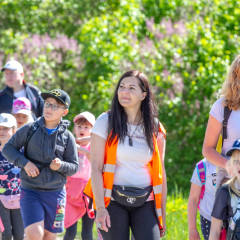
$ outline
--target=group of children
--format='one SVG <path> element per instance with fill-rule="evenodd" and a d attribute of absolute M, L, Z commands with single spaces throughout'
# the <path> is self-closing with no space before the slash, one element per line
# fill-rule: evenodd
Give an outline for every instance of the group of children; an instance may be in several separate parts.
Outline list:
<path fill-rule="evenodd" d="M 198 163 L 194 171 L 191 181 L 191 188 L 188 203 L 188 214 L 189 236 L 189 240 L 201 240 L 200 235 L 197 229 L 196 219 L 197 215 L 197 210 L 199 209 L 200 216 L 201 230 L 204 240 L 229 240 L 240 239 L 240 138 L 234 142 L 232 147 L 226 153 L 226 158 L 230 158 L 226 167 L 231 178 L 224 184 L 217 189 L 216 188 L 217 167 L 211 164 L 208 160 L 204 159 Z"/>
<path fill-rule="evenodd" d="M 75 139 L 68 129 L 70 122 L 61 118 L 68 114 L 70 103 L 70 98 L 67 93 L 59 89 L 55 89 L 47 93 L 41 93 L 45 101 L 44 106 L 43 116 L 35 121 L 31 114 L 31 104 L 28 99 L 22 97 L 13 101 L 13 114 L 0 113 L 0 215 L 2 223 L 3 239 L 10 240 L 13 236 L 15 240 L 27 239 L 56 239 L 56 234 L 62 232 L 65 226 L 66 230 L 64 240 L 70 240 L 76 237 L 78 220 L 82 217 L 82 240 L 93 239 L 92 232 L 94 221 L 94 211 L 90 207 L 89 200 L 82 192 L 91 176 L 90 147 L 90 134 L 96 118 L 89 112 L 80 113 L 73 119 Z M 201 221 L 201 230 L 205 240 L 226 239 L 232 239 L 231 236 L 236 236 L 236 229 L 239 225 L 240 214 L 240 138 L 234 144 L 232 148 L 227 151 L 226 156 L 231 158 L 228 164 L 229 173 L 234 177 L 218 189 L 215 196 L 217 168 L 205 159 L 199 162 L 194 170 L 188 204 L 189 240 L 196 240 L 200 239 L 196 224 L 197 209 L 199 209 Z"/>
<path fill-rule="evenodd" d="M 9 240 L 13 237 L 15 240 L 56 239 L 57 233 L 63 232 L 64 226 L 66 229 L 64 239 L 70 240 L 75 238 L 77 231 L 77 222 L 82 217 L 82 240 L 93 240 L 92 231 L 94 220 L 94 212 L 89 203 L 89 199 L 83 195 L 83 190 L 91 175 L 90 150 L 90 138 L 91 130 L 95 122 L 95 116 L 89 112 L 84 112 L 79 114 L 73 119 L 75 139 L 72 134 L 68 129 L 70 122 L 62 119 L 68 112 L 71 101 L 69 95 L 60 89 L 55 89 L 49 92 L 40 94 L 45 101 L 44 104 L 43 116 L 34 121 L 31 112 L 31 102 L 26 98 L 22 97 L 14 100 L 12 115 L 4 113 L 0 114 L 0 220 L 0 226 L 3 233 L 3 239 Z M 102 239 L 100 233 L 98 239 Z"/>

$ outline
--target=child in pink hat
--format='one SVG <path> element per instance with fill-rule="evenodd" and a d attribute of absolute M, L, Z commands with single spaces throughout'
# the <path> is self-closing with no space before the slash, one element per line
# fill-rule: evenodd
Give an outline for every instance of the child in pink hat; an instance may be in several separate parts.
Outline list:
<path fill-rule="evenodd" d="M 31 114 L 31 104 L 29 100 L 27 98 L 23 97 L 20 97 L 15 100 L 14 99 L 13 106 L 13 114 L 17 121 L 17 127 L 18 129 L 27 123 L 32 122 L 34 122 L 33 118 Z"/>
<path fill-rule="evenodd" d="M 90 144 L 91 143 L 87 142 L 80 145 L 77 144 L 79 163 L 79 168 L 78 172 L 74 175 L 67 178 L 66 188 L 67 194 L 67 198 L 64 223 L 66 230 L 64 240 L 74 240 L 77 232 L 77 223 L 80 218 L 82 218 L 82 233 L 81 231 L 82 240 L 93 240 L 92 231 L 94 220 L 94 212 L 89 203 L 89 198 L 83 195 L 83 190 L 87 183 L 90 178 L 91 173 L 90 150 Z M 92 128 L 95 122 L 95 116 L 89 112 L 83 112 L 75 116 L 73 120 L 74 124 L 74 133 L 78 139 L 85 138 L 90 138 Z"/>

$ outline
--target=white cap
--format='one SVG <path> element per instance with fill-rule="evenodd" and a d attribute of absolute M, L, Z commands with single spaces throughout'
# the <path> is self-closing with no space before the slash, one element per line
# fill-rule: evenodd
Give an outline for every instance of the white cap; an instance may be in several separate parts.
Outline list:
<path fill-rule="evenodd" d="M 9 60 L 1 70 L 2 71 L 4 71 L 6 69 L 15 70 L 20 73 L 23 73 L 23 68 L 21 64 L 17 61 L 15 60 L 11 60 L 10 62 Z"/>
<path fill-rule="evenodd" d="M 13 127 L 17 127 L 17 123 L 15 117 L 13 115 L 5 113 L 1 113 L 0 116 L 0 126 L 8 127 L 9 128 Z"/>
<path fill-rule="evenodd" d="M 84 111 L 86 112 L 83 112 L 74 117 L 73 121 L 75 124 L 77 120 L 81 118 L 85 118 L 92 126 L 95 124 L 95 116 L 89 112 L 88 111 Z"/>

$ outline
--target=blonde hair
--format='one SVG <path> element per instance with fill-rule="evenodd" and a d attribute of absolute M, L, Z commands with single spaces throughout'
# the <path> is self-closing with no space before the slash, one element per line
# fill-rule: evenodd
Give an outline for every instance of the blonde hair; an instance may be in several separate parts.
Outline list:
<path fill-rule="evenodd" d="M 224 98 L 223 104 L 224 106 L 228 106 L 231 110 L 232 109 L 236 111 L 239 107 L 240 109 L 240 55 L 238 55 L 232 63 L 229 70 L 227 77 L 223 85 L 222 90 L 222 95 Z"/>
<path fill-rule="evenodd" d="M 236 194 L 239 196 L 240 196 L 240 190 L 236 187 L 235 182 L 237 178 L 237 177 L 233 175 L 233 173 L 232 169 L 234 168 L 233 164 L 234 160 L 238 159 L 240 162 L 240 150 L 234 150 L 229 161 L 227 163 L 227 169 L 229 174 L 233 176 L 226 184 L 230 185 L 229 186 L 229 191 L 231 195 L 231 190 Z"/>

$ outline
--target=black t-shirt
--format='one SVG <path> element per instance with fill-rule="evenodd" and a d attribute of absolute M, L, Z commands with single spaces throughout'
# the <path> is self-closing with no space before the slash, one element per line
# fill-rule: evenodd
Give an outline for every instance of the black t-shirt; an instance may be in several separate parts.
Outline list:
<path fill-rule="evenodd" d="M 221 186 L 217 191 L 216 196 L 215 194 L 215 199 L 211 216 L 217 219 L 222 220 L 226 220 L 229 222 L 230 219 L 233 215 L 233 210 L 231 206 L 228 206 L 228 198 L 230 198 L 228 187 L 224 186 Z"/>

